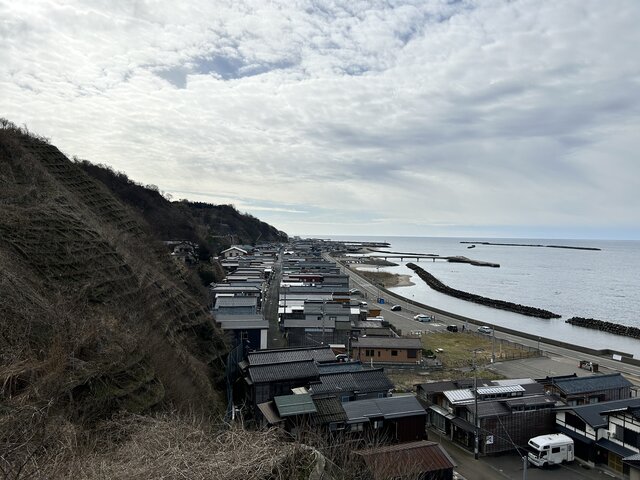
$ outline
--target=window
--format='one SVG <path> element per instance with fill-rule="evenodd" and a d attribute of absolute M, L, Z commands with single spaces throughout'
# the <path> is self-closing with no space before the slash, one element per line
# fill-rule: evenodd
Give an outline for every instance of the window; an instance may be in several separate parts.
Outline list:
<path fill-rule="evenodd" d="M 552 455 L 554 453 L 559 453 L 560 451 L 560 447 L 552 447 L 551 451 Z"/>
<path fill-rule="evenodd" d="M 365 356 L 369 357 L 373 357 L 374 355 L 374 350 L 372 349 L 366 349 L 365 352 Z"/>
<path fill-rule="evenodd" d="M 398 356 L 398 350 L 391 350 L 391 356 Z"/>
<path fill-rule="evenodd" d="M 342 403 L 346 403 L 350 401 L 350 396 L 348 395 L 345 395 L 341 396 L 341 401 Z"/>
<path fill-rule="evenodd" d="M 410 358 L 417 358 L 417 350 L 413 349 L 409 349 L 408 351 L 407 349 L 407 357 Z"/>

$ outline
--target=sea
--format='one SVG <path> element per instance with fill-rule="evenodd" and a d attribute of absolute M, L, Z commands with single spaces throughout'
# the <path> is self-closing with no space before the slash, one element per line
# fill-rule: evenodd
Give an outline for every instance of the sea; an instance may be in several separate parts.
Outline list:
<path fill-rule="evenodd" d="M 640 340 L 606 333 L 565 323 L 566 319 L 577 316 L 640 327 L 640 241 L 483 238 L 332 236 L 331 240 L 352 241 L 389 242 L 388 251 L 430 254 L 445 256 L 465 256 L 471 259 L 499 264 L 500 268 L 495 268 L 442 261 L 406 259 L 389 259 L 399 266 L 374 268 L 378 270 L 411 276 L 412 286 L 390 288 L 394 293 L 430 306 L 492 324 L 506 327 L 531 334 L 597 349 L 610 348 L 640 358 Z M 409 262 L 414 262 L 450 287 L 491 298 L 549 310 L 562 316 L 558 319 L 544 320 L 495 309 L 462 300 L 434 291 L 410 269 L 405 266 Z M 585 250 L 524 246 L 484 245 L 477 242 L 594 247 L 601 250 Z"/>

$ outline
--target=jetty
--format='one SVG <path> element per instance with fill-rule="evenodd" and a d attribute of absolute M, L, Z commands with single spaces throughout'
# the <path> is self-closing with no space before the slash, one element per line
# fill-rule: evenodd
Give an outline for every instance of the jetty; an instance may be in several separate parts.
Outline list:
<path fill-rule="evenodd" d="M 529 244 L 511 243 L 488 242 L 484 241 L 477 242 L 467 241 L 461 241 L 460 244 L 473 244 L 473 246 L 466 248 L 472 248 L 476 245 L 483 245 L 506 246 L 533 247 L 550 248 L 569 249 L 578 250 L 601 251 L 601 248 L 593 247 L 572 246 L 560 245 Z"/>
<path fill-rule="evenodd" d="M 376 255 L 369 255 L 368 258 L 377 258 L 386 260 L 393 259 L 399 259 L 400 261 L 416 259 L 414 261 L 426 260 L 430 260 L 434 262 L 438 260 L 446 261 L 452 263 L 465 263 L 476 266 L 482 266 L 495 268 L 499 268 L 500 264 L 490 262 L 475 260 L 462 256 L 442 256 L 435 254 L 425 254 L 406 252 L 397 252 L 377 250 L 370 249 L 371 251 L 376 253 Z"/>
<path fill-rule="evenodd" d="M 451 288 L 443 283 L 434 276 L 420 267 L 412 263 L 408 263 L 406 266 L 412 270 L 433 289 L 439 292 L 453 297 L 494 308 L 508 311 L 524 315 L 547 319 L 556 318 L 560 318 L 560 315 L 554 313 L 543 309 L 527 306 L 506 301 L 493 299 Z"/>

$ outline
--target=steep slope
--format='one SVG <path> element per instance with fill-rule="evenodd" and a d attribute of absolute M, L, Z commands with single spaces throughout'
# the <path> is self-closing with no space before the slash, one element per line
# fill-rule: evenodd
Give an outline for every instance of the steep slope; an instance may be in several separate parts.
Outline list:
<path fill-rule="evenodd" d="M 0 328 L 1 441 L 3 446 L 18 442 L 24 429 L 19 414 L 26 406 L 87 424 L 121 410 L 140 412 L 160 406 L 216 412 L 224 408 L 223 397 L 217 389 L 221 382 L 226 344 L 206 311 L 203 293 L 186 272 L 170 261 L 161 245 L 153 240 L 141 218 L 118 200 L 100 183 L 90 177 L 56 148 L 17 130 L 6 124 L 0 131 Z"/>
<path fill-rule="evenodd" d="M 214 205 L 200 202 L 178 201 L 170 201 L 161 194 L 156 186 L 150 185 L 144 186 L 131 180 L 123 173 L 114 171 L 106 166 L 93 164 L 85 160 L 76 162 L 85 172 L 101 182 L 122 201 L 140 213 L 151 227 L 153 233 L 159 240 L 170 240 L 174 239 L 187 240 L 200 244 L 200 249 L 205 257 L 208 251 L 214 255 L 232 244 L 253 244 L 257 242 L 284 242 L 288 240 L 287 234 L 250 215 L 241 213 L 231 205 Z"/>

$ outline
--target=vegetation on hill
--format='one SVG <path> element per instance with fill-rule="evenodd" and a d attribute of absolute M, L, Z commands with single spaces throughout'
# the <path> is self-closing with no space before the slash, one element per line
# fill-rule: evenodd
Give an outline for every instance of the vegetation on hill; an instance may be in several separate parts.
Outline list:
<path fill-rule="evenodd" d="M 88 472 L 98 465 L 107 477 L 111 472 L 122 478 L 134 459 L 130 454 L 142 439 L 156 446 L 156 455 L 169 455 L 172 440 L 167 431 L 182 435 L 174 423 L 183 424 L 177 413 L 159 423 L 138 421 L 134 429 L 127 427 L 137 414 L 186 411 L 199 418 L 219 418 L 225 408 L 223 389 L 224 361 L 228 348 L 223 336 L 206 309 L 207 293 L 189 271 L 170 259 L 165 247 L 155 238 L 163 224 L 150 225 L 133 209 L 123 204 L 103 183 L 86 174 L 86 166 L 71 161 L 46 141 L 0 118 L 0 340 L 0 475 L 4 478 L 91 478 Z M 148 209 L 158 216 L 186 208 L 182 203 L 175 205 L 150 190 L 132 186 L 129 191 L 146 198 Z M 184 223 L 178 222 L 176 235 L 203 228 L 191 219 L 204 218 L 187 212 Z M 113 462 L 123 462 L 121 472 L 99 453 L 114 452 Z M 190 476 L 183 466 L 163 478 Z M 185 435 L 191 440 L 202 433 L 197 429 Z M 151 471 L 136 478 L 159 478 Z M 180 450 L 171 458 L 181 466 Z"/>
<path fill-rule="evenodd" d="M 232 205 L 215 205 L 199 202 L 191 202 L 186 200 L 172 201 L 162 194 L 156 185 L 143 185 L 128 178 L 126 174 L 118 172 L 107 166 L 94 164 L 86 160 L 76 160 L 77 164 L 87 173 L 101 182 L 123 202 L 138 211 L 151 227 L 153 233 L 159 240 L 186 240 L 199 244 L 201 258 L 205 259 L 234 244 L 252 245 L 261 242 L 283 242 L 288 240 L 287 234 L 260 220 L 249 214 L 241 213 Z"/>

